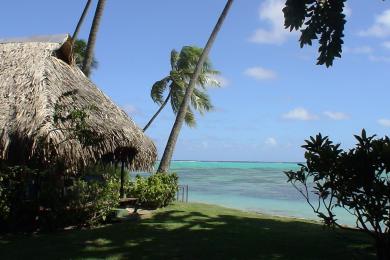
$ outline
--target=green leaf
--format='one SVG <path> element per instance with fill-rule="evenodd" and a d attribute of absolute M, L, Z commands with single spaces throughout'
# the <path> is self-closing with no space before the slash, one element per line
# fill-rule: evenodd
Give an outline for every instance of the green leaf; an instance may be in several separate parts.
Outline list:
<path fill-rule="evenodd" d="M 164 102 L 164 98 L 163 95 L 171 78 L 169 77 L 165 77 L 165 78 L 161 80 L 154 83 L 151 90 L 151 97 L 154 102 L 160 104 L 160 105 Z"/>

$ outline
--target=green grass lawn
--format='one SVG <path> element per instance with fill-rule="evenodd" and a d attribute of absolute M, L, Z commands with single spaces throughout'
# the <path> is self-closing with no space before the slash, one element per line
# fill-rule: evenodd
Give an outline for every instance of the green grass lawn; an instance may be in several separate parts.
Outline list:
<path fill-rule="evenodd" d="M 154 259 L 158 258 L 171 259 L 375 259 L 370 239 L 365 235 L 359 232 L 345 231 L 332 231 L 324 228 L 318 224 L 291 219 L 273 217 L 244 212 L 210 205 L 190 203 L 191 204 L 175 204 L 164 209 L 158 210 L 151 218 L 135 221 L 128 221 L 89 230 L 68 231 L 52 234 L 46 234 L 30 236 L 14 236 L 0 237 L 0 259 L 48 259 L 107 258 Z"/>

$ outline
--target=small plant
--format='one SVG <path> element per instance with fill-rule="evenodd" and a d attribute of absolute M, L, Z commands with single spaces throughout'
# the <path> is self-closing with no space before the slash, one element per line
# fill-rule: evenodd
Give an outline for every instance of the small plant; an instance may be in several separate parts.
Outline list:
<path fill-rule="evenodd" d="M 154 208 L 162 207 L 166 206 L 175 200 L 175 196 L 178 189 L 178 176 L 174 173 L 170 174 L 164 173 L 157 173 L 145 178 L 137 175 L 135 181 L 130 187 L 130 194 L 135 197 L 139 198 L 140 203 L 145 207 Z"/>
<path fill-rule="evenodd" d="M 90 105 L 82 107 L 77 107 L 70 104 L 64 105 L 59 103 L 65 98 L 69 98 L 74 101 L 76 98 L 78 91 L 77 89 L 65 92 L 59 97 L 57 104 L 55 104 L 53 117 L 54 125 L 57 127 L 49 132 L 58 131 L 67 132 L 68 137 L 64 140 L 61 141 L 61 143 L 66 142 L 70 140 L 78 140 L 84 147 L 91 146 L 96 146 L 100 144 L 104 138 L 102 135 L 94 130 L 93 127 L 88 124 L 88 120 L 90 112 L 97 112 L 98 108 L 94 105 Z"/>
<path fill-rule="evenodd" d="M 315 137 L 310 137 L 302 147 L 306 149 L 305 155 L 306 165 L 300 163 L 301 169 L 295 172 L 291 171 L 285 172 L 290 183 L 302 194 L 312 209 L 324 222 L 327 226 L 344 228 L 339 223 L 335 212 L 336 208 L 342 208 L 351 214 L 356 219 L 356 227 L 372 236 L 375 241 L 378 259 L 390 259 L 390 171 L 390 138 L 386 136 L 382 138 L 375 138 L 375 136 L 367 136 L 364 128 L 360 136 L 355 136 L 358 142 L 355 148 L 345 152 L 340 148 L 340 144 L 335 144 L 326 136 L 319 134 Z M 310 196 L 310 189 L 314 197 Z M 315 197 L 316 202 L 312 202 Z"/>

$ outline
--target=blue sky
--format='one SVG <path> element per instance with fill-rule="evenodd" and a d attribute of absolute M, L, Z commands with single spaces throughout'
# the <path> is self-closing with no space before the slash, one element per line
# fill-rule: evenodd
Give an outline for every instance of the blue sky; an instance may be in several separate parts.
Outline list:
<path fill-rule="evenodd" d="M 303 161 L 303 151 L 300 147 L 304 139 L 319 132 L 330 136 L 345 147 L 351 147 L 355 142 L 352 135 L 357 134 L 365 127 L 369 134 L 387 135 L 390 129 L 390 108 L 388 100 L 390 95 L 390 2 L 377 0 L 365 1 L 349 1 L 345 11 L 348 17 L 343 57 L 335 61 L 334 67 L 328 69 L 315 65 L 316 46 L 300 49 L 297 41 L 298 35 L 284 30 L 281 10 L 282 0 L 236 1 L 209 56 L 215 68 L 221 71 L 222 88 L 209 90 L 216 110 L 199 118 L 197 127 L 193 129 L 184 126 L 173 159 L 205 160 L 290 161 Z M 151 85 L 169 73 L 169 56 L 172 48 L 179 50 L 183 45 L 204 45 L 226 1 L 197 0 L 141 1 L 112 1 L 108 0 L 98 36 L 96 52 L 99 68 L 91 75 L 94 82 L 132 117 L 142 128 L 158 108 L 149 97 Z M 86 1 L 13 0 L 3 2 L 0 18 L 0 38 L 67 33 L 72 33 Z M 147 134 L 156 142 L 161 156 L 174 119 L 169 106 L 148 130 Z M 80 37 L 87 38 L 92 18 L 90 14 L 85 22 Z"/>

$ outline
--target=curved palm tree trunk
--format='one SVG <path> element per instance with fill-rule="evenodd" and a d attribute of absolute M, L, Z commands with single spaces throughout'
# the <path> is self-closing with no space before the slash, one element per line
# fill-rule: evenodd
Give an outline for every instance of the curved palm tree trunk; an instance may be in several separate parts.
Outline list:
<path fill-rule="evenodd" d="M 172 94 L 172 90 L 171 89 L 167 97 L 163 103 L 157 111 L 146 125 L 143 129 L 144 132 L 148 129 L 151 124 L 159 114 L 166 105 L 168 102 Z"/>
<path fill-rule="evenodd" d="M 73 43 L 74 43 L 77 37 L 80 30 L 82 24 L 84 20 L 88 10 L 92 1 L 93 0 L 87 0 L 87 2 L 85 6 L 81 16 L 78 22 L 75 30 L 73 34 L 72 39 Z"/>
<path fill-rule="evenodd" d="M 89 77 L 91 69 L 91 67 L 93 59 L 93 55 L 96 39 L 99 26 L 103 12 L 106 0 L 99 0 L 96 9 L 89 36 L 87 46 L 86 52 L 83 64 L 83 71 L 86 76 Z"/>
<path fill-rule="evenodd" d="M 228 0 L 209 38 L 196 66 L 194 73 L 191 78 L 178 112 L 175 122 L 172 129 L 166 146 L 159 166 L 157 172 L 165 173 L 168 172 L 170 163 L 177 140 L 179 134 L 184 121 L 187 110 L 188 105 L 194 88 L 204 63 L 209 53 L 218 33 L 220 30 L 223 23 L 234 0 Z"/>

